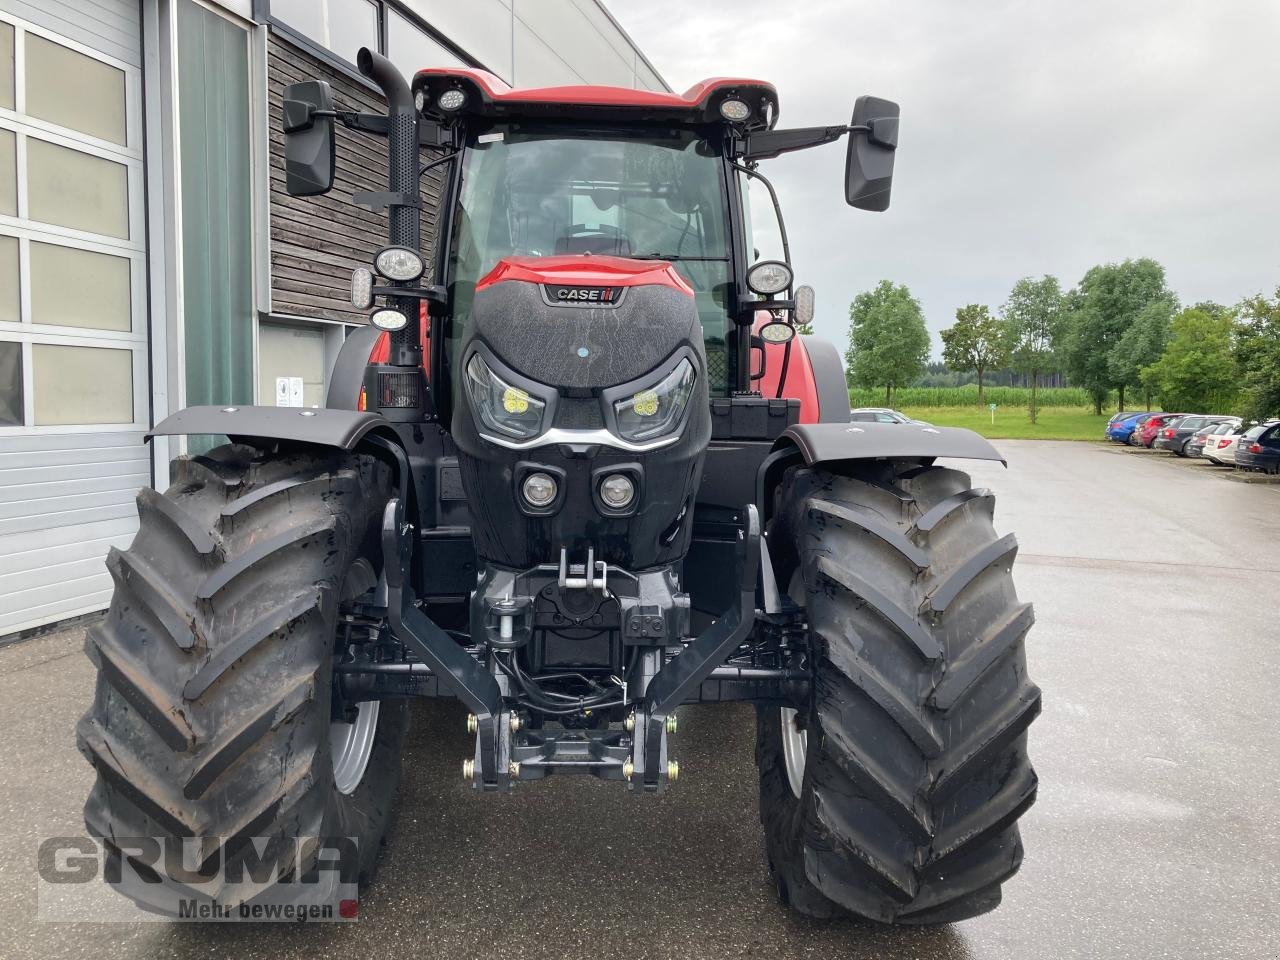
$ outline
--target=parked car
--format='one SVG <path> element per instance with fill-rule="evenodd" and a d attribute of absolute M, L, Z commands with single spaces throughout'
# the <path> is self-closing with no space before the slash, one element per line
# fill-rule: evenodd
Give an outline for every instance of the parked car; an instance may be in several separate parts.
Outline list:
<path fill-rule="evenodd" d="M 1129 413 L 1118 413 L 1110 419 L 1104 430 L 1104 436 L 1109 440 L 1120 443 L 1127 443 L 1135 428 L 1139 422 L 1150 415 L 1143 413 Z"/>
<path fill-rule="evenodd" d="M 1215 442 L 1218 437 L 1233 432 L 1240 421 L 1233 418 L 1218 423 L 1205 426 L 1195 433 L 1184 445 L 1184 455 L 1193 458 L 1198 458 L 1202 457 L 1209 444 Z"/>
<path fill-rule="evenodd" d="M 1168 449 L 1168 441 L 1171 437 L 1173 432 L 1181 421 L 1185 419 L 1189 415 L 1183 414 L 1171 418 L 1167 420 L 1160 426 L 1157 429 L 1151 443 L 1147 445 L 1154 449 Z"/>
<path fill-rule="evenodd" d="M 1159 415 L 1154 413 L 1144 413 L 1133 420 L 1131 430 L 1125 441 L 1127 445 L 1133 446 L 1137 446 L 1141 445 L 1141 431 L 1143 426 L 1154 416 Z"/>
<path fill-rule="evenodd" d="M 1185 446 L 1198 431 L 1206 427 L 1237 419 L 1223 415 L 1187 415 L 1175 421 L 1172 421 L 1161 428 L 1154 445 L 1158 448 L 1165 449 L 1178 456 L 1188 456 Z"/>
<path fill-rule="evenodd" d="M 1242 435 L 1237 443 L 1235 455 L 1236 468 L 1253 471 L 1263 471 L 1269 473 L 1280 473 L 1280 420 L 1271 420 L 1251 428 Z"/>
<path fill-rule="evenodd" d="M 855 422 L 873 422 L 907 424 L 930 425 L 924 421 L 915 420 L 898 411 L 888 408 L 864 407 L 850 410 L 850 421 Z"/>
<path fill-rule="evenodd" d="M 1234 466 L 1236 446 L 1245 429 L 1240 425 L 1228 425 L 1228 431 L 1209 438 L 1209 442 L 1205 446 L 1202 455 L 1211 462 L 1219 465 Z"/>
<path fill-rule="evenodd" d="M 1159 430 L 1175 419 L 1181 418 L 1185 414 L 1173 413 L 1161 413 L 1152 415 L 1142 426 L 1139 433 L 1139 442 L 1143 447 L 1151 448 L 1156 439 Z"/>

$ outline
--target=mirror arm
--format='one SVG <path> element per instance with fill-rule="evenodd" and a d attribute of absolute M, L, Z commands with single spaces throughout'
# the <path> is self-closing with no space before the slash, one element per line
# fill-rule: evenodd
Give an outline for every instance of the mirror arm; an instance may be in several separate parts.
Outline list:
<path fill-rule="evenodd" d="M 851 129 L 848 125 L 763 131 L 747 135 L 741 154 L 743 159 L 750 161 L 775 158 L 783 153 L 806 149 L 836 141 Z"/>
<path fill-rule="evenodd" d="M 380 136 L 388 136 L 388 119 L 386 115 L 334 110 L 315 110 L 309 115 L 313 118 L 331 117 L 342 123 L 345 127 Z M 439 125 L 425 122 L 420 124 L 419 139 L 419 146 L 440 148 L 451 142 L 444 134 Z"/>

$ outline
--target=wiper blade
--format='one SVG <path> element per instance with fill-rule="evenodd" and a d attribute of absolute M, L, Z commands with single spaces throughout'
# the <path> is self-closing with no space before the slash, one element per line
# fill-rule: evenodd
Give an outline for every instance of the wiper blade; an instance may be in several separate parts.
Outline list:
<path fill-rule="evenodd" d="M 695 256 L 679 254 L 653 253 L 649 254 L 632 254 L 627 259 L 648 260 L 687 261 L 728 261 L 728 256 Z"/>

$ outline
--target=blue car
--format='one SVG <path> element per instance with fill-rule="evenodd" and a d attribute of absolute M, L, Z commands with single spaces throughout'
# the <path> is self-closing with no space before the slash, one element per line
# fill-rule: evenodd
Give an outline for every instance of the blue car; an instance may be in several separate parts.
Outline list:
<path fill-rule="evenodd" d="M 1127 444 L 1136 427 L 1151 415 L 1146 413 L 1122 412 L 1112 416 L 1105 429 L 1105 435 L 1107 439 L 1118 443 Z"/>

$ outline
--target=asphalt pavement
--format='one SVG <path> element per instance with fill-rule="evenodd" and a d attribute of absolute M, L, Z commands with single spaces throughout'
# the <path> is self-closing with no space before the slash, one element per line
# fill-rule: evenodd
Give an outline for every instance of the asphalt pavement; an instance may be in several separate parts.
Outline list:
<path fill-rule="evenodd" d="M 1280 486 L 1234 482 L 1212 467 L 1096 444 L 1001 440 L 1010 465 L 969 464 L 977 483 L 996 490 L 998 528 L 1017 533 L 1022 547 L 1014 572 L 1021 596 L 1035 601 L 1038 621 L 1028 640 L 1029 669 L 1044 691 L 1044 713 L 1031 729 L 1031 752 L 1041 779 L 1039 803 L 1022 820 L 1026 859 L 996 912 L 961 924 L 923 929 L 806 921 L 778 906 L 768 882 L 757 811 L 753 712 L 747 707 L 684 709 L 672 752 L 681 762 L 681 780 L 661 798 L 633 797 L 611 784 L 567 777 L 524 786 L 513 796 L 477 796 L 459 778 L 460 759 L 470 749 L 461 708 L 442 702 L 416 705 L 397 820 L 377 881 L 362 899 L 358 923 L 321 925 L 63 924 L 36 920 L 36 848 L 41 837 L 81 831 L 80 810 L 92 773 L 74 747 L 74 724 L 91 699 L 93 678 L 78 629 L 0 648 L 0 958 L 301 958 L 328 957 L 763 958 L 1242 958 L 1280 956 L 1275 907 L 1280 897 L 1280 732 L 1275 704 L 1280 665 Z"/>

